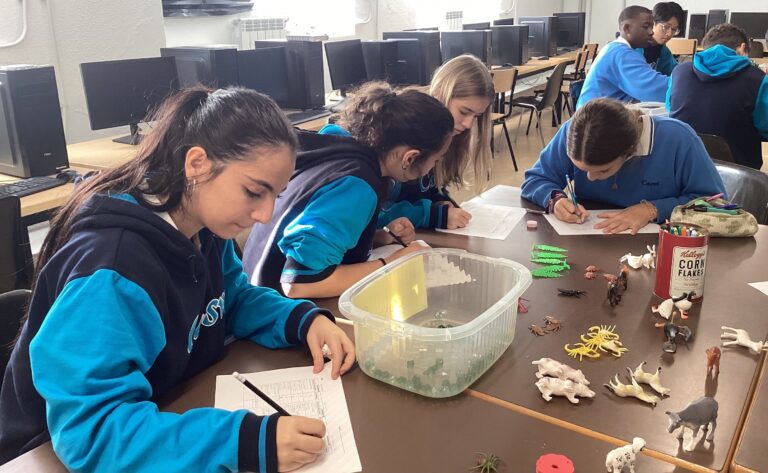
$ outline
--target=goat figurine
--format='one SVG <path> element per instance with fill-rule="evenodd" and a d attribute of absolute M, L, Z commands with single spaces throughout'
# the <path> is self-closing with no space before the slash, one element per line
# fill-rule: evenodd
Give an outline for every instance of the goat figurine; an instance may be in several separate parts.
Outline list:
<path fill-rule="evenodd" d="M 648 385 L 658 393 L 663 396 L 668 396 L 672 390 L 661 385 L 660 377 L 661 367 L 657 368 L 657 371 L 653 374 L 643 371 L 643 367 L 647 362 L 642 362 L 634 371 L 632 374 L 632 378 L 641 383 Z"/>
<path fill-rule="evenodd" d="M 562 380 L 570 380 L 585 385 L 589 385 L 590 383 L 581 370 L 577 370 L 567 365 L 550 358 L 542 358 L 531 363 L 538 366 L 538 371 L 535 376 L 540 379 L 546 376 L 552 376 Z"/>
<path fill-rule="evenodd" d="M 733 328 L 725 326 L 720 327 L 724 331 L 721 335 L 721 339 L 726 340 L 730 340 L 722 343 L 724 347 L 735 345 L 739 345 L 748 348 L 753 354 L 758 354 L 763 350 L 768 349 L 768 343 L 761 341 L 753 341 L 746 330 Z"/>
<path fill-rule="evenodd" d="M 683 443 L 683 451 L 693 451 L 695 439 L 700 429 L 704 429 L 706 441 L 713 441 L 714 432 L 717 423 L 718 405 L 717 401 L 710 397 L 702 397 L 692 402 L 682 410 L 677 412 L 666 412 L 669 418 L 668 432 L 671 433 L 682 426 L 677 436 L 678 439 L 683 439 L 685 428 L 691 429 L 692 433 L 691 438 L 687 444 Z"/>
<path fill-rule="evenodd" d="M 625 467 L 629 467 L 629 472 L 634 473 L 634 466 L 636 459 L 636 455 L 644 448 L 646 443 L 645 440 L 639 437 L 635 437 L 632 443 L 615 449 L 610 451 L 606 456 L 605 466 L 608 473 L 622 473 Z"/>
<path fill-rule="evenodd" d="M 647 394 L 632 376 L 632 371 L 628 368 L 627 368 L 630 373 L 631 384 L 629 385 L 621 383 L 617 374 L 614 379 L 604 386 L 610 389 L 615 394 L 620 397 L 634 397 L 642 401 L 655 406 L 660 400 L 660 398 L 654 395 Z"/>

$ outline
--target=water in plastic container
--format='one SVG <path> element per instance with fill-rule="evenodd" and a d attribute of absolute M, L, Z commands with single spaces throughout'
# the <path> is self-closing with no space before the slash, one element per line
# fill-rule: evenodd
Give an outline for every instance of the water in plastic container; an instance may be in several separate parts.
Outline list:
<path fill-rule="evenodd" d="M 369 376 L 410 391 L 431 397 L 447 397 L 460 393 L 482 375 L 510 345 L 514 337 L 518 299 L 531 283 L 531 273 L 523 265 L 509 260 L 482 256 L 455 249 L 426 249 L 412 254 L 378 270 L 351 287 L 339 298 L 340 311 L 355 323 L 355 339 L 359 366 Z"/>

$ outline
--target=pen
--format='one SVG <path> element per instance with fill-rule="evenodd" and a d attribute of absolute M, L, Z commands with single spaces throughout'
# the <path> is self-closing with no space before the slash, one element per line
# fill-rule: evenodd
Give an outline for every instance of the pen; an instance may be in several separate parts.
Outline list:
<path fill-rule="evenodd" d="M 575 213 L 579 216 L 579 222 L 582 223 L 582 218 L 581 214 L 578 209 L 578 205 L 576 196 L 575 191 L 575 187 L 573 182 L 570 178 L 568 174 L 566 174 L 566 185 L 569 195 L 571 201 L 575 209 Z"/>
<path fill-rule="evenodd" d="M 272 407 L 280 414 L 286 416 L 291 416 L 288 412 L 280 406 L 268 396 L 251 383 L 241 374 L 237 372 L 233 372 L 233 376 L 239 381 L 243 384 Z"/>
<path fill-rule="evenodd" d="M 442 187 L 441 190 L 442 193 L 455 208 L 459 209 L 461 208 L 457 202 L 453 199 L 451 197 L 449 193 L 448 192 L 446 187 Z"/>
<path fill-rule="evenodd" d="M 396 242 L 404 247 L 408 247 L 407 246 L 401 238 L 393 232 L 386 226 L 385 227 L 384 225 L 383 230 L 390 234 L 395 240 Z"/>
<path fill-rule="evenodd" d="M 547 213 L 545 212 L 547 211 L 534 209 L 526 208 L 524 210 L 529 213 L 544 215 Z"/>

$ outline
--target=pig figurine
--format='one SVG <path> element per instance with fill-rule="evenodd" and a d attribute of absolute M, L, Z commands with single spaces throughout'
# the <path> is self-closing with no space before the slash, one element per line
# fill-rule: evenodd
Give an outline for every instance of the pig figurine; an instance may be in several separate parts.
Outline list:
<path fill-rule="evenodd" d="M 550 358 L 542 358 L 531 363 L 538 366 L 538 371 L 535 376 L 540 379 L 545 376 L 551 376 L 563 380 L 569 380 L 586 385 L 591 384 L 584 375 L 581 370 L 577 370 L 569 366 Z"/>
<path fill-rule="evenodd" d="M 596 394 L 585 385 L 568 380 L 563 380 L 556 378 L 545 377 L 540 379 L 535 383 L 541 393 L 544 400 L 550 401 L 553 395 L 564 396 L 573 404 L 580 403 L 576 396 L 593 398 Z"/>
<path fill-rule="evenodd" d="M 682 410 L 677 412 L 666 412 L 669 418 L 668 432 L 671 433 L 682 426 L 677 436 L 678 439 L 682 439 L 686 428 L 691 429 L 692 433 L 689 443 L 683 445 L 683 451 L 692 451 L 694 447 L 695 438 L 702 427 L 705 432 L 707 441 L 712 441 L 717 422 L 718 404 L 712 397 L 702 397 L 692 402 Z"/>

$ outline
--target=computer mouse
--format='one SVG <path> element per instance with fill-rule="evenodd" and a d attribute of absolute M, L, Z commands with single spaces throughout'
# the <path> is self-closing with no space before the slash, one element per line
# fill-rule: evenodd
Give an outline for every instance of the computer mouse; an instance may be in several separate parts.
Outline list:
<path fill-rule="evenodd" d="M 66 170 L 61 170 L 56 176 L 56 178 L 70 182 L 74 182 L 81 177 L 81 174 L 74 170 L 68 169 Z"/>

